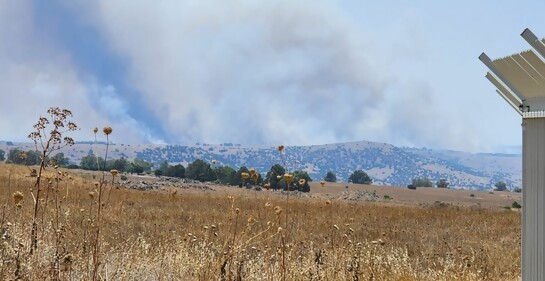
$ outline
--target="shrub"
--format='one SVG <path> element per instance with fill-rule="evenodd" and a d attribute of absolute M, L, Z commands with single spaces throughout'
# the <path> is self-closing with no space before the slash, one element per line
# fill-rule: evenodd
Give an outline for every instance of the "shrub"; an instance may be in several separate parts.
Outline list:
<path fill-rule="evenodd" d="M 356 170 L 351 174 L 349 178 L 349 182 L 355 183 L 358 184 L 370 184 L 372 183 L 372 179 L 369 177 L 367 173 L 366 173 L 362 170 Z"/>
<path fill-rule="evenodd" d="M 497 183 L 496 181 L 495 188 L 496 186 L 495 191 L 505 191 L 507 190 L 507 186 L 505 182 L 501 181 L 498 181 Z"/>
<path fill-rule="evenodd" d="M 440 180 L 436 183 L 436 186 L 439 188 L 448 188 L 449 184 L 447 180 L 446 179 L 442 179 Z"/>
<path fill-rule="evenodd" d="M 433 185 L 432 181 L 428 178 L 416 178 L 412 180 L 412 185 L 416 186 L 417 187 L 432 187 Z"/>
<path fill-rule="evenodd" d="M 325 177 L 324 176 L 324 181 L 329 182 L 335 182 L 337 181 L 337 177 L 336 176 L 332 171 L 328 171 Z"/>

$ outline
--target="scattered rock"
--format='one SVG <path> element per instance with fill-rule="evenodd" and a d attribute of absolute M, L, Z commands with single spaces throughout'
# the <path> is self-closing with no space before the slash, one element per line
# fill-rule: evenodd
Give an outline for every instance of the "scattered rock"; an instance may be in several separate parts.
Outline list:
<path fill-rule="evenodd" d="M 337 198 L 338 199 L 350 201 L 375 201 L 379 198 L 376 192 L 371 192 L 363 190 L 361 191 L 345 191 L 338 195 Z"/>

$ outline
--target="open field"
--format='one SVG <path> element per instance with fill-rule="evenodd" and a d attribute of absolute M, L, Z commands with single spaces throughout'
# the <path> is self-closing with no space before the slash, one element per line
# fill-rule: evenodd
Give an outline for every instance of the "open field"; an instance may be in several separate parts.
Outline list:
<path fill-rule="evenodd" d="M 514 201 L 520 202 L 520 194 L 515 193 L 428 189 L 409 190 L 405 188 L 348 185 L 343 183 L 328 184 L 323 188 L 312 182 L 310 194 L 286 193 L 264 191 L 260 192 L 230 187 L 208 185 L 212 190 L 203 190 L 175 184 L 151 191 L 128 190 L 116 182 L 105 186 L 99 215 L 98 188 L 95 184 L 101 174 L 67 171 L 59 182 L 52 176 L 51 185 L 44 179 L 43 199 L 39 204 L 42 212 L 38 220 L 38 248 L 30 255 L 33 199 L 29 190 L 37 178 L 30 178 L 26 167 L 0 164 L 0 233 L 2 241 L 0 248 L 0 280 L 28 279 L 37 280 L 91 280 L 96 266 L 97 280 L 492 280 L 520 280 L 521 212 L 503 209 Z M 16 205 L 17 195 L 19 191 L 25 198 Z"/>

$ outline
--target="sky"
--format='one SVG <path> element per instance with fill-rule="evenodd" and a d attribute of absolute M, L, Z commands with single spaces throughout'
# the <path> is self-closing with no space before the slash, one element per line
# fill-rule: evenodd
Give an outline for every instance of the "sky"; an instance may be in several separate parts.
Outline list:
<path fill-rule="evenodd" d="M 544 1 L 420 1 L 234 0 L 162 1 L 0 0 L 0 140 L 26 141 L 34 123 L 52 106 L 70 109 L 80 129 L 72 134 L 75 140 L 93 140 L 92 128 L 113 127 L 112 141 L 126 144 L 149 143 L 187 144 L 200 143 L 237 143 L 249 145 L 306 145 L 367 140 L 403 146 L 458 150 L 472 152 L 521 152 L 521 117 L 496 94 L 494 86 L 484 77 L 487 69 L 477 58 L 484 51 L 492 58 L 502 57 L 531 48 L 519 35 L 527 27 L 540 37 L 545 37 Z"/>

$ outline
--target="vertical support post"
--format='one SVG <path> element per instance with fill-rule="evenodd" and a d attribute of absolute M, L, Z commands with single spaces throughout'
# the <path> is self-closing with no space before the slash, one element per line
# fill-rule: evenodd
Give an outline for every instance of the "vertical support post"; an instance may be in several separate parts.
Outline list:
<path fill-rule="evenodd" d="M 545 233 L 544 229 L 545 225 L 545 118 L 524 118 L 522 126 L 523 130 L 523 182 L 522 235 L 522 280 L 527 281 L 532 281 L 545 280 Z"/>

